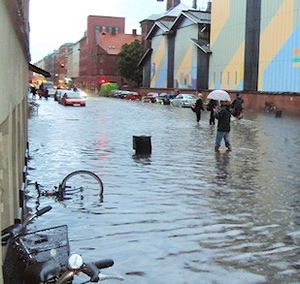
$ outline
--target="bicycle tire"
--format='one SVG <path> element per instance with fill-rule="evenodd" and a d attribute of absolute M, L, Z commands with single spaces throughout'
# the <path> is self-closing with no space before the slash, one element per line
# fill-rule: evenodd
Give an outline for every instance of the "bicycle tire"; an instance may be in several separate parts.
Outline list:
<path fill-rule="evenodd" d="M 65 190 L 66 184 L 69 179 L 74 176 L 77 175 L 85 174 L 90 176 L 94 178 L 98 183 L 100 187 L 100 197 L 101 195 L 102 197 L 104 188 L 102 180 L 94 173 L 90 171 L 86 170 L 77 170 L 72 172 L 66 176 L 65 177 L 62 182 L 60 186 L 61 191 L 62 190 Z"/>

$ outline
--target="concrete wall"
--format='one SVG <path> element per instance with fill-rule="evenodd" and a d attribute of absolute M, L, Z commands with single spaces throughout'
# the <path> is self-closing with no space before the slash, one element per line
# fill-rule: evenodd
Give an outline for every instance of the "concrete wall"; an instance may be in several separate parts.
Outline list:
<path fill-rule="evenodd" d="M 299 108 L 300 110 L 300 94 L 290 93 L 274 93 L 252 92 L 238 92 L 242 97 L 244 101 L 244 105 L 245 109 L 257 111 L 264 111 L 265 102 L 272 103 L 279 109 L 283 111 L 283 114 L 292 115 L 300 115 Z M 136 90 L 139 94 L 144 95 L 150 92 L 161 93 L 166 93 L 173 94 L 175 89 L 167 88 L 141 88 Z M 197 91 L 194 89 L 177 89 L 181 92 L 193 94 Z M 211 92 L 207 90 L 202 90 L 201 92 L 204 96 L 204 100 L 207 95 Z M 233 101 L 237 92 L 231 90 L 230 95 Z"/>
<path fill-rule="evenodd" d="M 0 30 L 1 37 L 0 52 L 0 152 L 0 221 L 1 229 L 14 223 L 15 219 L 20 218 L 20 190 L 24 188 L 23 177 L 23 172 L 25 161 L 25 156 L 27 141 L 27 101 L 26 97 L 28 85 L 28 51 L 25 46 L 20 31 L 23 28 L 26 32 L 26 26 L 20 27 L 18 20 L 11 17 L 17 4 L 17 1 L 11 0 L 0 0 L 0 17 L 1 21 Z M 2 276 L 0 272 L 0 283 L 2 283 Z M 4 252 L 1 251 L 1 257 Z M 27 11 L 23 11 L 25 15 Z"/>

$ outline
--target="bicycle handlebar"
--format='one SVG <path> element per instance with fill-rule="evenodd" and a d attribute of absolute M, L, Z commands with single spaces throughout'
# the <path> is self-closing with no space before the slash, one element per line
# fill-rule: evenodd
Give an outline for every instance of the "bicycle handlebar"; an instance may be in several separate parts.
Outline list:
<path fill-rule="evenodd" d="M 16 238 L 22 234 L 23 233 L 24 233 L 25 228 L 33 219 L 42 215 L 51 210 L 52 208 L 51 206 L 47 206 L 39 210 L 34 214 L 26 219 L 24 221 L 22 224 L 15 224 L 10 226 L 6 228 L 1 231 L 1 235 L 2 245 L 6 245 L 7 241 L 11 238 Z"/>
<path fill-rule="evenodd" d="M 35 213 L 36 217 L 40 216 L 44 214 L 52 209 L 52 206 L 49 205 L 45 207 Z"/>
<path fill-rule="evenodd" d="M 124 278 L 120 276 L 114 275 L 107 275 L 100 273 L 100 269 L 107 268 L 113 266 L 114 262 L 112 259 L 103 259 L 105 260 L 94 261 L 96 262 L 85 263 L 78 269 L 71 269 L 69 266 L 67 269 L 61 276 L 56 283 L 59 284 L 64 284 L 66 283 L 73 278 L 73 276 L 81 272 L 85 274 L 90 277 L 90 282 L 95 282 L 102 281 L 108 279 L 124 280 Z"/>

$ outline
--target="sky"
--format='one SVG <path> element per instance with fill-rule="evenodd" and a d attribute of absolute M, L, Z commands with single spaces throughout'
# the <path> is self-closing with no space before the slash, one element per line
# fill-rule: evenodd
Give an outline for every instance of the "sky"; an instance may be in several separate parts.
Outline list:
<path fill-rule="evenodd" d="M 70 42 L 76 42 L 82 38 L 87 27 L 87 19 L 88 15 L 99 15 L 125 17 L 125 33 L 131 33 L 132 29 L 136 29 L 140 35 L 140 26 L 139 22 L 144 19 L 153 14 L 160 14 L 166 11 L 166 0 L 163 2 L 157 2 L 157 0 L 50 0 L 30 0 L 30 9 L 29 13 L 30 29 L 30 44 L 31 62 L 34 63 L 51 53 L 65 43 Z M 205 9 L 207 0 L 197 0 L 198 7 Z M 181 3 L 191 7 L 193 2 L 192 0 L 181 0 Z"/>

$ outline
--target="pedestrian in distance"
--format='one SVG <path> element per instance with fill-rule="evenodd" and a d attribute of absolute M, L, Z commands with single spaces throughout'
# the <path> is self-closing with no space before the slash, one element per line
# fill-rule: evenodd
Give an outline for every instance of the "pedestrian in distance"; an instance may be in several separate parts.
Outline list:
<path fill-rule="evenodd" d="M 198 93 L 198 99 L 197 99 L 194 107 L 194 111 L 196 114 L 197 123 L 199 123 L 201 119 L 201 111 L 204 111 L 203 103 L 202 99 L 203 97 L 202 93 Z"/>
<path fill-rule="evenodd" d="M 236 99 L 232 102 L 231 106 L 232 110 L 232 115 L 238 119 L 241 119 L 243 116 L 243 112 L 242 114 L 243 108 L 243 106 L 242 106 L 244 102 L 242 98 L 241 98 L 239 93 L 236 94 Z"/>
<path fill-rule="evenodd" d="M 49 94 L 49 92 L 47 88 L 45 88 L 44 92 L 44 96 L 46 100 L 48 100 Z"/>
<path fill-rule="evenodd" d="M 215 113 L 215 117 L 218 121 L 216 137 L 215 142 L 215 152 L 219 152 L 219 149 L 221 145 L 222 140 L 224 139 L 225 145 L 227 149 L 227 151 L 231 151 L 232 149 L 229 135 L 230 129 L 231 113 L 230 106 L 230 102 L 228 101 L 222 101 L 220 102 L 221 106 L 217 108 L 217 110 Z"/>
<path fill-rule="evenodd" d="M 215 125 L 215 109 L 218 105 L 218 101 L 213 99 L 210 99 L 209 103 L 207 105 L 207 110 L 210 111 L 210 115 L 209 124 L 211 125 Z"/>
<path fill-rule="evenodd" d="M 34 85 L 31 86 L 32 99 L 35 100 L 36 99 L 36 95 L 37 91 Z"/>

